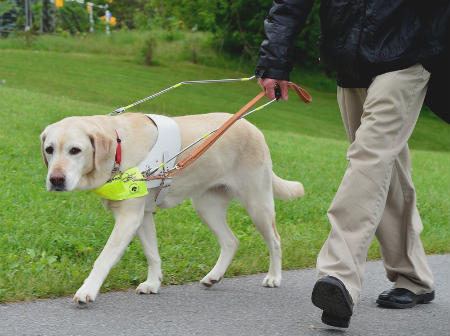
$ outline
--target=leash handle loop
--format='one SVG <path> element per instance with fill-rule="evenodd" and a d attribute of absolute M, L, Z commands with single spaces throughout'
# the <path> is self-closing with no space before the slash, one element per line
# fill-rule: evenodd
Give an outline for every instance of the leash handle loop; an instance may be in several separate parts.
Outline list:
<path fill-rule="evenodd" d="M 312 98 L 310 94 L 305 90 L 296 84 L 292 82 L 288 82 L 288 87 L 292 89 L 296 92 L 303 102 L 307 103 L 308 105 L 312 100 Z"/>

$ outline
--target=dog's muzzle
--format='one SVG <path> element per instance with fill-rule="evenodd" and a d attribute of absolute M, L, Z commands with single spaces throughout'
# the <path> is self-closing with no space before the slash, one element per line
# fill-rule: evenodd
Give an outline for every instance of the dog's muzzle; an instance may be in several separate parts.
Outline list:
<path fill-rule="evenodd" d="M 51 190 L 54 191 L 65 191 L 66 178 L 64 174 L 60 173 L 55 173 L 50 176 L 49 180 L 51 184 Z"/>

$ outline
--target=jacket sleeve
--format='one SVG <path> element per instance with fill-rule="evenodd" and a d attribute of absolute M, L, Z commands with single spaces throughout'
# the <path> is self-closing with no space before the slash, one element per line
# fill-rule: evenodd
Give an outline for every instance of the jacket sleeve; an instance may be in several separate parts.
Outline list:
<path fill-rule="evenodd" d="M 266 38 L 262 43 L 260 48 L 258 61 L 255 72 L 255 76 L 259 78 L 269 78 L 285 80 L 289 80 L 289 74 L 292 69 L 292 58 L 291 51 L 294 38 L 297 36 L 305 22 L 308 15 L 311 10 L 314 0 L 274 0 L 273 4 L 268 16 L 264 22 L 264 27 Z"/>

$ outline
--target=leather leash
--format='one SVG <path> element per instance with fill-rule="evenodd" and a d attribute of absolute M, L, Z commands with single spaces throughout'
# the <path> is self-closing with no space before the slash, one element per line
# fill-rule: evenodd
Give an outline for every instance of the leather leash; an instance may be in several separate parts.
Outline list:
<path fill-rule="evenodd" d="M 288 82 L 288 87 L 295 91 L 302 101 L 308 104 L 312 101 L 312 98 L 308 92 L 296 84 L 292 82 Z"/>

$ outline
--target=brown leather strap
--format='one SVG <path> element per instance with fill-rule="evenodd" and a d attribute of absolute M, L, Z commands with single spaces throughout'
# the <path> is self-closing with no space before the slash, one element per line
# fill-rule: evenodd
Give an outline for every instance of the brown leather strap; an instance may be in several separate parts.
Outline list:
<path fill-rule="evenodd" d="M 303 101 L 308 104 L 309 103 L 312 101 L 312 98 L 308 92 L 296 84 L 292 82 L 288 82 L 288 87 L 294 90 Z"/>
<path fill-rule="evenodd" d="M 261 92 L 249 102 L 230 118 L 214 133 L 206 139 L 204 143 L 197 148 L 189 155 L 181 161 L 177 163 L 178 169 L 183 169 L 188 166 L 192 163 L 210 147 L 213 143 L 217 141 L 220 136 L 231 126 L 238 120 L 254 105 L 265 96 L 265 92 Z"/>
<path fill-rule="evenodd" d="M 215 143 L 222 134 L 238 120 L 253 106 L 260 100 L 265 96 L 265 92 L 262 91 L 223 124 L 218 130 L 205 140 L 205 142 L 203 143 L 191 153 L 182 160 L 176 164 L 177 169 L 168 172 L 167 174 L 163 175 L 150 176 L 145 179 L 148 181 L 158 179 L 169 178 L 173 176 L 190 165 L 198 159 L 210 146 Z M 305 103 L 310 103 L 312 99 L 308 92 L 307 92 L 302 88 L 294 83 L 288 82 L 288 87 L 294 90 Z"/>

